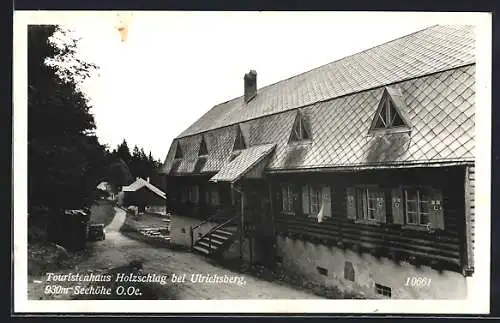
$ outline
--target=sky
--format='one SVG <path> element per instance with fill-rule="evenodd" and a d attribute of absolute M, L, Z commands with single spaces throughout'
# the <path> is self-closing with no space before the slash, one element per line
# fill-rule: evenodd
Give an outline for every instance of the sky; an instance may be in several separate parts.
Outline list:
<path fill-rule="evenodd" d="M 432 19 L 412 19 L 396 14 L 366 15 L 354 20 L 352 15 L 332 12 L 311 12 L 307 13 L 279 12 L 136 12 L 128 13 L 88 16 L 84 19 L 74 19 L 64 26 L 70 28 L 81 38 L 79 45 L 79 57 L 99 65 L 99 74 L 81 84 L 85 94 L 89 97 L 96 123 L 96 133 L 101 143 L 113 148 L 125 138 L 131 149 L 136 144 L 157 159 L 164 160 L 173 139 L 215 105 L 243 95 L 243 75 L 251 69 L 257 70 L 257 88 L 268 85 L 344 57 L 427 27 L 435 23 Z M 128 26 L 128 38 L 123 42 L 118 27 L 121 23 Z"/>

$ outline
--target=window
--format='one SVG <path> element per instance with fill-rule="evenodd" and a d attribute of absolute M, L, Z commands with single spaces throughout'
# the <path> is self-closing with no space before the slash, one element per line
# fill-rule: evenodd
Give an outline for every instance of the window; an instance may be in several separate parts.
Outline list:
<path fill-rule="evenodd" d="M 294 202 L 293 193 L 293 189 L 292 185 L 286 185 L 282 186 L 282 209 L 283 213 L 289 214 L 293 214 L 295 213 L 294 209 L 294 205 L 293 200 Z"/>
<path fill-rule="evenodd" d="M 390 287 L 386 286 L 376 283 L 375 284 L 375 289 L 376 293 L 381 295 L 386 296 L 390 298 L 392 294 L 392 291 Z"/>
<path fill-rule="evenodd" d="M 347 208 L 348 218 L 362 222 L 377 223 L 386 223 L 386 210 L 385 205 L 386 203 L 384 190 L 374 186 L 372 187 L 358 187 L 354 188 L 352 187 L 347 189 Z"/>
<path fill-rule="evenodd" d="M 374 129 L 389 128 L 400 127 L 405 125 L 402 119 L 389 98 L 385 97 L 382 103 L 382 107 L 377 113 L 375 125 Z"/>
<path fill-rule="evenodd" d="M 241 128 L 239 125 L 237 128 L 237 132 L 233 147 L 233 151 L 238 150 L 246 149 L 246 145 L 245 140 L 242 133 Z"/>
<path fill-rule="evenodd" d="M 207 189 L 206 194 L 206 202 L 211 205 L 214 206 L 218 206 L 220 203 L 219 193 L 217 188 L 215 187 L 211 187 Z"/>
<path fill-rule="evenodd" d="M 188 196 L 188 200 L 193 203 L 198 203 L 199 201 L 199 195 L 198 186 L 194 185 L 196 186 L 193 186 L 189 187 Z"/>
<path fill-rule="evenodd" d="M 362 208 L 362 212 L 358 213 L 358 217 L 367 220 L 377 220 L 378 204 L 383 202 L 384 204 L 383 193 L 376 189 L 365 188 L 361 190 Z"/>
<path fill-rule="evenodd" d="M 170 170 L 169 174 L 173 174 L 177 173 L 181 164 L 181 160 L 177 159 L 173 161 L 172 166 Z"/>
<path fill-rule="evenodd" d="M 315 216 L 318 214 L 321 208 L 322 196 L 321 187 L 316 186 L 312 185 L 304 185 L 302 188 L 302 201 L 303 213 L 308 215 Z"/>
<path fill-rule="evenodd" d="M 183 157 L 182 148 L 181 150 L 180 144 L 178 141 L 176 148 L 175 156 L 174 157 L 175 159 L 179 159 Z"/>
<path fill-rule="evenodd" d="M 405 207 L 405 214 L 406 224 L 412 225 L 425 226 L 430 225 L 430 219 L 431 197 L 426 189 L 404 189 Z M 440 205 L 440 200 L 436 202 Z"/>
<path fill-rule="evenodd" d="M 186 203 L 188 201 L 189 197 L 189 188 L 187 187 L 183 187 L 181 191 L 181 201 L 182 203 Z"/>
<path fill-rule="evenodd" d="M 311 140 L 311 131 L 309 125 L 309 124 L 306 120 L 305 116 L 299 111 L 296 116 L 290 137 L 289 141 L 291 142 L 295 142 L 307 140 Z"/>
<path fill-rule="evenodd" d="M 403 117 L 402 112 L 407 110 L 407 108 L 401 93 L 398 89 L 386 87 L 370 127 L 370 131 L 409 128 L 407 123 Z"/>
<path fill-rule="evenodd" d="M 198 152 L 198 156 L 204 156 L 208 155 L 208 152 L 206 144 L 204 137 L 202 137 L 202 139 L 200 143 L 199 151 Z"/>

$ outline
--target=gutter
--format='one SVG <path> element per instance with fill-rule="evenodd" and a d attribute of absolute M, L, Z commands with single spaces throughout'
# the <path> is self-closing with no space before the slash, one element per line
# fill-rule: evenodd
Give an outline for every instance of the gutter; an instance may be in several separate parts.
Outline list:
<path fill-rule="evenodd" d="M 273 174 L 296 173 L 326 172 L 330 173 L 339 172 L 351 172 L 363 170 L 393 169 L 417 168 L 432 167 L 436 168 L 441 167 L 459 166 L 463 166 L 474 165 L 475 162 L 473 160 L 469 161 L 446 162 L 438 163 L 426 163 L 410 164 L 406 163 L 402 164 L 368 165 L 358 166 L 348 166 L 326 167 L 299 168 L 291 169 L 269 169 L 264 171 L 265 174 Z"/>

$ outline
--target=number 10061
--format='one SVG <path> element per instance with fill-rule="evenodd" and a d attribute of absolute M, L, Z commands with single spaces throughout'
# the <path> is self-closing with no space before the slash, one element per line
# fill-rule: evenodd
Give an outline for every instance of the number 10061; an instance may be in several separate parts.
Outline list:
<path fill-rule="evenodd" d="M 407 278 L 404 285 L 407 286 L 416 287 L 414 288 L 430 287 L 431 283 L 431 278 L 414 276 L 412 277 L 407 277 Z"/>

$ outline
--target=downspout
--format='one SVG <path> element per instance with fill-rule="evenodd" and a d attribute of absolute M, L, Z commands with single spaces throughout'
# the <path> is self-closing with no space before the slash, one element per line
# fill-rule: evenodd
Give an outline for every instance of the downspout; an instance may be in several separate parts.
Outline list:
<path fill-rule="evenodd" d="M 239 237 L 240 243 L 239 250 L 240 248 L 240 259 L 243 259 L 243 239 L 244 219 L 244 196 L 243 191 L 241 191 L 237 188 L 235 187 L 233 182 L 231 182 L 231 190 L 233 190 L 241 195 L 241 205 L 240 224 L 240 233 Z"/>

